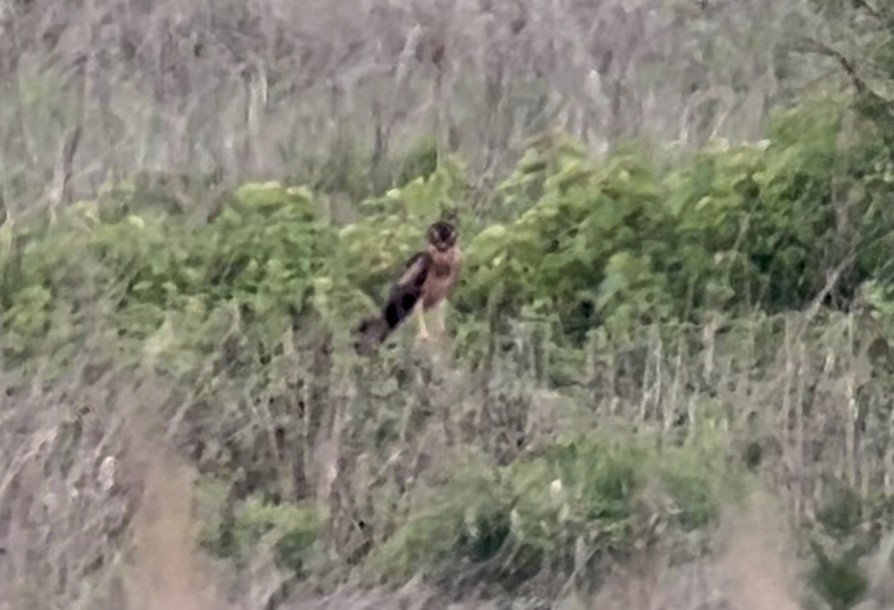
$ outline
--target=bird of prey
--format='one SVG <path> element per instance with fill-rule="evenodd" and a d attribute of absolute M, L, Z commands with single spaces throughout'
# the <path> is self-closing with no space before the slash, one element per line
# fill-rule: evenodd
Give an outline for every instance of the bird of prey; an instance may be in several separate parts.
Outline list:
<path fill-rule="evenodd" d="M 428 245 L 426 250 L 415 253 L 406 263 L 404 273 L 392 286 L 388 297 L 380 313 L 376 316 L 362 321 L 355 331 L 357 338 L 354 345 L 359 354 L 369 354 L 377 347 L 403 322 L 412 315 L 416 318 L 418 327 L 418 338 L 424 341 L 430 338 L 424 315 L 427 310 L 435 309 L 438 316 L 437 330 L 440 334 L 444 329 L 444 307 L 458 280 L 463 257 L 457 245 L 457 230 L 451 223 L 442 220 L 431 225 L 427 232 Z"/>

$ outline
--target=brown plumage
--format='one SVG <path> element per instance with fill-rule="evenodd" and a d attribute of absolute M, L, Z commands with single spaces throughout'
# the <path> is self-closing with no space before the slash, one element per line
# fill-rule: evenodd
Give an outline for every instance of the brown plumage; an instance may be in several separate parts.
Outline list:
<path fill-rule="evenodd" d="M 407 262 L 403 275 L 392 285 L 388 298 L 379 315 L 365 320 L 356 328 L 355 350 L 362 354 L 372 353 L 395 329 L 411 315 L 416 315 L 418 324 L 418 337 L 425 341 L 429 337 L 423 313 L 434 308 L 439 308 L 439 332 L 443 332 L 443 306 L 456 285 L 461 265 L 461 254 L 457 244 L 457 231 L 453 225 L 445 221 L 437 221 L 427 230 L 428 246 L 425 251 L 415 253 Z"/>

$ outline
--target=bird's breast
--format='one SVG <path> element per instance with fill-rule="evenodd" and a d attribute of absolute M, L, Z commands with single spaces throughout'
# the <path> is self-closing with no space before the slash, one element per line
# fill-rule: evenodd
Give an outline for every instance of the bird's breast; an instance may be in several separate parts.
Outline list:
<path fill-rule="evenodd" d="M 444 278 L 450 276 L 452 271 L 452 266 L 449 262 L 445 261 L 435 261 L 432 266 L 431 271 L 433 276 L 437 278 Z"/>
<path fill-rule="evenodd" d="M 423 306 L 425 309 L 432 307 L 449 295 L 455 283 L 456 277 L 453 266 L 449 264 L 444 264 L 440 265 L 435 263 L 432 267 L 423 289 L 424 294 L 423 301 Z"/>

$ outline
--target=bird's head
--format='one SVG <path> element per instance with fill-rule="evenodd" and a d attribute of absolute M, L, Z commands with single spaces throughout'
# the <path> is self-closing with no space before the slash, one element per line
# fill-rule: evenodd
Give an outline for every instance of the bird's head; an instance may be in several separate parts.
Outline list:
<path fill-rule="evenodd" d="M 430 226 L 427 233 L 428 239 L 430 244 L 435 247 L 438 251 L 443 252 L 455 246 L 457 239 L 457 232 L 454 226 L 450 223 L 446 221 L 438 221 Z"/>

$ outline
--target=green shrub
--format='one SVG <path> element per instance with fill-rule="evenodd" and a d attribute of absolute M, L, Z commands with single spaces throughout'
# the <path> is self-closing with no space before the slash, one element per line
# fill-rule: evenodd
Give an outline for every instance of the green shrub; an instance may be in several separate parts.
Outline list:
<path fill-rule="evenodd" d="M 492 311 L 501 321 L 527 315 L 534 309 L 548 316 L 556 344 L 580 348 L 593 328 L 603 328 L 618 342 L 639 324 L 697 321 L 708 311 L 744 312 L 756 307 L 774 311 L 803 308 L 825 286 L 827 275 L 856 245 L 854 260 L 837 287 L 843 298 L 871 279 L 884 292 L 891 284 L 894 215 L 884 203 L 890 198 L 894 165 L 872 125 L 858 122 L 847 140 L 840 136 L 844 107 L 820 99 L 777 116 L 766 144 L 731 146 L 720 141 L 687 159 L 620 149 L 604 162 L 592 162 L 573 141 L 556 139 L 537 142 L 498 189 L 488 208 L 472 217 L 471 192 L 461 164 L 450 158 L 383 195 L 357 203 L 358 219 L 344 227 L 329 227 L 310 190 L 275 183 L 247 184 L 236 190 L 206 226 L 191 228 L 170 208 L 142 207 L 127 214 L 102 213 L 115 197 L 128 200 L 136 195 L 126 181 L 106 187 L 100 207 L 87 201 L 64 212 L 54 226 L 20 227 L 2 261 L 4 316 L 19 351 L 46 332 L 49 310 L 77 310 L 73 294 L 88 302 L 103 294 L 120 317 L 116 324 L 129 336 L 143 339 L 167 320 L 169 311 L 209 312 L 231 307 L 269 338 L 309 317 L 339 330 L 375 308 L 411 253 L 424 244 L 424 227 L 443 214 L 457 218 L 466 255 L 462 284 L 455 298 L 460 348 L 478 354 L 488 334 L 481 327 L 483 311 Z"/>
<path fill-rule="evenodd" d="M 367 563 L 373 574 L 384 578 L 398 580 L 408 578 L 418 572 L 443 570 L 447 566 L 468 561 L 485 562 L 498 553 L 509 533 L 509 500 L 508 491 L 498 471 L 480 463 L 476 468 L 463 468 L 453 473 L 453 477 L 431 495 L 423 499 L 404 523 L 368 557 Z"/>
<path fill-rule="evenodd" d="M 272 546 L 278 566 L 299 574 L 303 573 L 323 530 L 325 515 L 318 507 L 310 505 L 296 505 L 288 503 L 270 504 L 251 496 L 236 503 L 229 517 L 222 516 L 227 500 L 227 487 L 219 482 L 207 481 L 200 485 L 199 502 L 201 524 L 200 541 L 204 547 L 219 557 L 242 561 L 250 556 L 254 548 L 264 539 L 272 539 Z"/>
<path fill-rule="evenodd" d="M 892 266 L 880 256 L 881 243 L 889 244 L 893 219 L 881 202 L 891 196 L 890 160 L 877 134 L 865 123 L 857 123 L 856 136 L 843 143 L 840 136 L 843 108 L 821 100 L 778 115 L 766 144 L 733 146 L 719 141 L 687 161 L 661 165 L 643 155 L 620 152 L 601 165 L 565 152 L 537 153 L 525 159 L 503 187 L 505 205 L 525 210 L 516 218 L 481 231 L 468 246 L 470 265 L 476 271 L 466 279 L 460 298 L 468 311 L 480 311 L 497 285 L 503 296 L 502 309 L 516 316 L 525 304 L 542 300 L 559 316 L 561 332 L 580 344 L 589 329 L 600 324 L 619 337 L 636 324 L 675 319 L 696 319 L 707 310 L 745 311 L 756 306 L 774 311 L 803 308 L 825 286 L 828 271 L 840 263 L 856 243 L 856 265 L 839 288 L 846 297 L 857 285 L 882 275 L 889 280 Z M 840 196 L 849 200 L 847 210 L 835 207 Z M 525 193 L 533 197 L 529 204 L 518 203 Z M 851 225 L 841 225 L 846 210 Z M 547 167 L 554 173 L 541 177 Z"/>
<path fill-rule="evenodd" d="M 421 570 L 433 573 L 451 572 L 458 565 L 483 565 L 499 560 L 483 573 L 504 583 L 530 577 L 543 568 L 570 564 L 575 546 L 583 543 L 591 555 L 613 554 L 620 558 L 655 544 L 654 529 L 657 523 L 679 524 L 680 531 L 709 527 L 717 518 L 721 490 L 717 471 L 709 466 L 692 467 L 714 449 L 702 446 L 699 457 L 690 447 L 660 454 L 627 434 L 613 440 L 593 433 L 549 446 L 535 456 L 521 459 L 506 467 L 489 469 L 483 466 L 473 475 L 464 471 L 419 506 L 399 529 L 368 560 L 380 575 L 401 579 Z M 673 500 L 672 504 L 660 500 L 665 495 Z"/>

